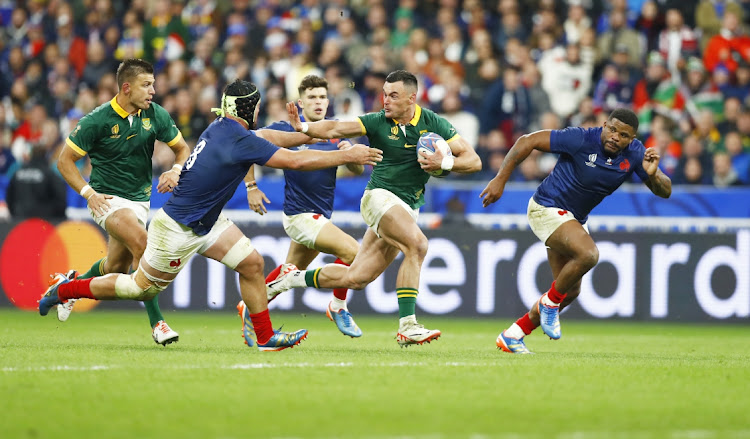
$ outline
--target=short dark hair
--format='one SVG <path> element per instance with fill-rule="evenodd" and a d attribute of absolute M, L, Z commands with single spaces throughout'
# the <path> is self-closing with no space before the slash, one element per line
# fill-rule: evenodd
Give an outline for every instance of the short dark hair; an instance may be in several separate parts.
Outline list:
<path fill-rule="evenodd" d="M 126 59 L 118 67 L 116 74 L 116 79 L 120 90 L 125 82 L 129 82 L 135 79 L 140 74 L 154 74 L 153 66 L 147 61 L 140 59 Z"/>
<path fill-rule="evenodd" d="M 386 82 L 391 83 L 399 82 L 403 82 L 406 87 L 413 87 L 416 91 L 418 88 L 418 83 L 417 79 L 415 75 L 405 70 L 397 70 L 390 73 L 386 78 Z"/>
<path fill-rule="evenodd" d="M 249 129 L 254 129 L 254 117 L 255 109 L 259 102 L 261 97 L 255 85 L 251 82 L 239 79 L 236 79 L 235 81 L 227 85 L 224 90 L 224 94 L 228 96 L 242 96 L 253 95 L 236 100 L 237 116 L 245 120 L 249 125 Z"/>
<path fill-rule="evenodd" d="M 301 97 L 306 89 L 317 88 L 322 87 L 328 90 L 328 82 L 325 78 L 315 75 L 306 75 L 302 80 L 298 88 L 298 91 Z"/>
<path fill-rule="evenodd" d="M 638 131 L 639 123 L 637 115 L 631 110 L 626 108 L 618 108 L 613 110 L 608 119 L 608 120 L 617 119 L 633 128 L 636 133 Z"/>

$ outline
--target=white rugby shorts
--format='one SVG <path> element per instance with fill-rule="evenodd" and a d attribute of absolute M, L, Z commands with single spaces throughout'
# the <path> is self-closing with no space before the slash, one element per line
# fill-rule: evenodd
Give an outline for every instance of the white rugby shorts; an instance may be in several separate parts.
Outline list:
<path fill-rule="evenodd" d="M 365 222 L 375 233 L 380 238 L 378 230 L 380 220 L 391 207 L 399 206 L 405 209 L 412 217 L 416 223 L 419 213 L 419 209 L 412 209 L 399 197 L 386 189 L 376 188 L 375 189 L 365 190 L 360 206 L 361 214 Z"/>
<path fill-rule="evenodd" d="M 150 205 L 150 201 L 139 202 L 133 201 L 117 196 L 112 196 L 113 198 L 107 200 L 110 206 L 107 212 L 100 216 L 98 215 L 88 206 L 88 210 L 93 220 L 101 227 L 106 230 L 105 224 L 107 219 L 115 212 L 122 209 L 129 209 L 134 212 L 140 224 L 145 228 L 148 220 Z"/>
<path fill-rule="evenodd" d="M 216 242 L 222 233 L 234 223 L 221 214 L 208 234 L 201 236 L 196 234 L 189 228 L 178 223 L 165 213 L 163 209 L 159 209 L 148 227 L 148 242 L 143 257 L 150 266 L 162 272 L 169 273 L 178 273 L 187 263 L 190 258 L 197 253 L 202 254 Z"/>
<path fill-rule="evenodd" d="M 294 241 L 308 248 L 313 249 L 318 235 L 324 226 L 331 221 L 323 215 L 316 213 L 302 213 L 289 216 L 282 214 L 282 221 L 284 229 L 288 236 Z"/>
<path fill-rule="evenodd" d="M 534 234 L 539 238 L 541 242 L 545 244 L 549 237 L 564 223 L 572 220 L 577 221 L 571 212 L 561 208 L 553 207 L 546 207 L 537 203 L 532 196 L 529 201 L 527 211 L 527 216 L 529 224 Z M 584 230 L 589 234 L 588 226 L 583 223 Z"/>

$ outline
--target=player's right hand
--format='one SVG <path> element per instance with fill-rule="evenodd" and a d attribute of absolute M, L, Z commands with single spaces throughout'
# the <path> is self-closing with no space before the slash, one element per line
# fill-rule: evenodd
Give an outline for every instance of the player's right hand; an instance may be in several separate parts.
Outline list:
<path fill-rule="evenodd" d="M 497 201 L 502 195 L 504 191 L 504 184 L 496 178 L 491 179 L 490 181 L 480 194 L 479 197 L 483 199 L 482 203 L 485 208 L 491 204 Z"/>
<path fill-rule="evenodd" d="M 289 121 L 292 126 L 299 133 L 302 129 L 302 123 L 299 116 L 297 106 L 295 102 L 287 102 L 287 109 L 288 113 Z"/>
<path fill-rule="evenodd" d="M 99 193 L 96 193 L 88 199 L 87 203 L 89 208 L 98 216 L 102 216 L 109 210 L 110 206 L 109 200 L 113 198 L 113 196 Z"/>
<path fill-rule="evenodd" d="M 249 208 L 253 211 L 261 215 L 263 215 L 268 212 L 263 202 L 270 204 L 270 201 L 266 196 L 260 189 L 255 189 L 247 191 L 247 196 Z"/>
<path fill-rule="evenodd" d="M 348 148 L 339 151 L 345 152 L 349 158 L 346 163 L 350 163 L 362 165 L 372 165 L 374 166 L 383 159 L 382 150 L 368 147 L 362 144 L 358 144 Z"/>

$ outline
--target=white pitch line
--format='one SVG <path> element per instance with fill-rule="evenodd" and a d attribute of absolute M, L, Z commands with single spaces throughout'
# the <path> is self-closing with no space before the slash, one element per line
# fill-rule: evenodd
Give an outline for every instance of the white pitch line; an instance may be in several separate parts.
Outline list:
<path fill-rule="evenodd" d="M 244 363 L 224 365 L 177 365 L 167 366 L 161 365 L 156 368 L 160 370 L 169 369 L 215 369 L 238 370 L 291 368 L 352 368 L 356 367 L 371 368 L 389 368 L 434 366 L 441 367 L 505 367 L 509 363 L 501 362 L 443 362 L 439 363 L 417 362 L 366 363 L 341 362 L 333 363 L 310 363 L 306 362 L 296 363 L 284 362 L 286 363 Z M 97 371 L 102 371 L 116 369 L 144 369 L 140 366 L 112 365 L 77 366 L 61 365 L 26 367 L 6 367 L 0 368 L 0 372 L 8 373 L 31 372 L 63 372 L 72 371 L 76 372 Z"/>

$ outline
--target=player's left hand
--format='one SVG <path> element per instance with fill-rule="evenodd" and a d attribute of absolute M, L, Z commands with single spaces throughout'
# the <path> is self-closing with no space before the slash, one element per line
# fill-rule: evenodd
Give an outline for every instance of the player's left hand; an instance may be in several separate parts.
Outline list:
<path fill-rule="evenodd" d="M 161 174 L 159 180 L 157 187 L 157 191 L 160 193 L 172 192 L 174 188 L 178 185 L 179 178 L 180 176 L 180 172 L 173 168 L 168 171 Z"/>
<path fill-rule="evenodd" d="M 431 155 L 427 155 L 424 151 L 418 151 L 418 162 L 420 163 L 420 167 L 425 171 L 437 171 L 442 169 L 442 161 L 445 156 L 439 148 L 435 148 L 435 152 Z"/>
<path fill-rule="evenodd" d="M 297 106 L 295 102 L 287 102 L 287 110 L 290 123 L 298 133 L 302 130 L 302 123 L 299 116 Z"/>
<path fill-rule="evenodd" d="M 644 169 L 649 176 L 653 176 L 657 172 L 660 156 L 656 148 L 647 148 L 644 154 L 642 165 Z"/>
<path fill-rule="evenodd" d="M 263 202 L 270 204 L 270 200 L 266 196 L 260 189 L 257 188 L 252 190 L 247 191 L 247 197 L 249 208 L 253 211 L 261 215 L 263 215 L 268 212 Z"/>

